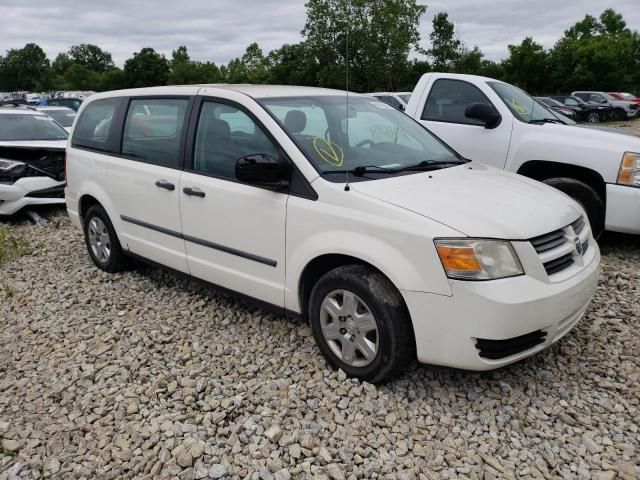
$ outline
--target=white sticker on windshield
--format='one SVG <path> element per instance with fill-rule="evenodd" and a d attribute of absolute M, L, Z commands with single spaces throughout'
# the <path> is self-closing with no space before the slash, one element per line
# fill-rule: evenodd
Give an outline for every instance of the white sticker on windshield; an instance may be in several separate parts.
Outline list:
<path fill-rule="evenodd" d="M 376 101 L 378 102 L 370 102 L 371 104 L 380 109 L 387 109 L 394 110 L 394 107 L 385 103 L 381 101 Z"/>

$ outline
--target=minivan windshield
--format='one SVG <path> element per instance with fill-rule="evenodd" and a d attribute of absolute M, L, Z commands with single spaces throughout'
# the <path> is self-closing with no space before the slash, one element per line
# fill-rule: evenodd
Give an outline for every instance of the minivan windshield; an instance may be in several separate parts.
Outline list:
<path fill-rule="evenodd" d="M 51 118 L 46 115 L 42 115 L 10 113 L 11 114 L 0 114 L 0 141 L 22 141 L 45 140 L 66 140 L 68 136 L 67 131 Z"/>
<path fill-rule="evenodd" d="M 374 98 L 354 95 L 348 97 L 348 109 L 346 95 L 326 95 L 322 96 L 301 96 L 281 98 L 264 98 L 259 101 L 279 122 L 313 165 L 320 173 L 328 175 L 328 180 L 334 180 L 330 174 L 348 171 L 370 179 L 397 173 L 442 168 L 466 162 L 459 155 L 411 118 L 387 104 Z"/>
<path fill-rule="evenodd" d="M 520 121 L 527 123 L 535 123 L 554 122 L 558 121 L 557 117 L 553 114 L 545 107 L 524 91 L 512 85 L 501 82 L 487 82 L 505 104 Z"/>

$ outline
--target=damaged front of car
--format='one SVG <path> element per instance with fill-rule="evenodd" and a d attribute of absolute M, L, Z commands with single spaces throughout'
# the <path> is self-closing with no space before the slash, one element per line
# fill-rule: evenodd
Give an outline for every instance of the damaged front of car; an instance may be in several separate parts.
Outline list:
<path fill-rule="evenodd" d="M 64 161 L 67 133 L 59 124 L 36 112 L 25 111 L 9 114 L 4 110 L 0 115 L 0 215 L 13 215 L 23 208 L 36 205 L 64 204 L 64 190 L 65 180 Z"/>

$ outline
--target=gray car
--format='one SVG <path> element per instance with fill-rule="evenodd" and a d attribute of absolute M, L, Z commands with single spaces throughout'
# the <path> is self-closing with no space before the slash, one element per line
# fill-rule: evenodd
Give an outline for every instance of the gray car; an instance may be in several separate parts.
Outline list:
<path fill-rule="evenodd" d="M 613 108 L 613 115 L 614 119 L 622 121 L 622 120 L 633 119 L 639 114 L 638 105 L 630 101 L 616 99 L 607 93 L 600 91 L 575 91 L 571 94 L 578 97 L 587 102 L 611 105 Z"/>

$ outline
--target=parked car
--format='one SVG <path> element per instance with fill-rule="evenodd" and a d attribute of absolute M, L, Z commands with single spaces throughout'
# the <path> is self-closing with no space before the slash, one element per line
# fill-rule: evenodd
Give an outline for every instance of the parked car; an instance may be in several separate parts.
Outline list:
<path fill-rule="evenodd" d="M 411 92 L 377 92 L 375 93 L 370 93 L 369 95 L 373 96 L 386 103 L 401 111 L 405 110 L 411 94 Z"/>
<path fill-rule="evenodd" d="M 62 106 L 70 108 L 77 112 L 81 105 L 84 100 L 77 98 L 51 98 L 47 99 L 43 99 L 39 104 L 41 106 Z"/>
<path fill-rule="evenodd" d="M 640 234 L 640 137 L 566 125 L 519 88 L 491 78 L 468 75 L 429 73 L 422 76 L 412 95 L 406 113 L 419 121 L 465 157 L 542 181 L 559 189 L 577 200 L 587 212 L 593 230 L 598 236 L 604 229 L 621 232 Z"/>
<path fill-rule="evenodd" d="M 551 98 L 570 108 L 579 108 L 581 111 L 578 118 L 581 121 L 589 123 L 599 123 L 613 118 L 613 107 L 610 105 L 587 103 L 579 97 L 568 95 L 557 95 L 555 96 L 551 96 Z"/>
<path fill-rule="evenodd" d="M 45 106 L 38 106 L 33 109 L 43 112 L 51 117 L 69 132 L 70 132 L 74 120 L 76 116 L 76 112 L 72 109 L 67 107 Z"/>
<path fill-rule="evenodd" d="M 632 102 L 624 100 L 618 100 L 604 92 L 592 91 L 576 91 L 571 94 L 580 98 L 587 102 L 591 102 L 595 104 L 600 104 L 611 105 L 613 108 L 613 115 L 614 119 L 621 121 L 635 118 L 638 114 L 638 105 Z"/>
<path fill-rule="evenodd" d="M 575 121 L 579 120 L 579 114 L 581 110 L 575 106 L 571 108 L 549 97 L 534 97 L 541 103 L 546 107 L 567 117 Z"/>
<path fill-rule="evenodd" d="M 629 93 L 623 92 L 608 92 L 609 95 L 618 100 L 629 101 L 630 101 L 636 104 L 636 105 L 640 105 L 640 98 L 638 98 L 634 95 Z"/>
<path fill-rule="evenodd" d="M 0 215 L 11 215 L 28 206 L 47 204 L 64 204 L 64 153 L 68 134 L 60 125 L 47 115 L 29 108 L 6 106 L 0 108 Z"/>
<path fill-rule="evenodd" d="M 380 381 L 401 373 L 412 360 L 476 370 L 494 369 L 532 355 L 557 341 L 579 321 L 593 295 L 598 275 L 599 251 L 581 207 L 565 195 L 536 181 L 467 160 L 404 114 L 371 97 L 353 94 L 346 98 L 345 92 L 308 87 L 216 85 L 145 88 L 92 95 L 81 107 L 67 151 L 67 208 L 72 222 L 84 230 L 88 253 L 97 267 L 110 273 L 124 269 L 127 256 L 140 257 L 251 297 L 285 312 L 308 319 L 316 342 L 330 364 L 366 381 Z M 173 131 L 166 130 L 166 116 L 173 116 Z M 156 115 L 163 117 L 157 129 L 151 119 Z"/>

